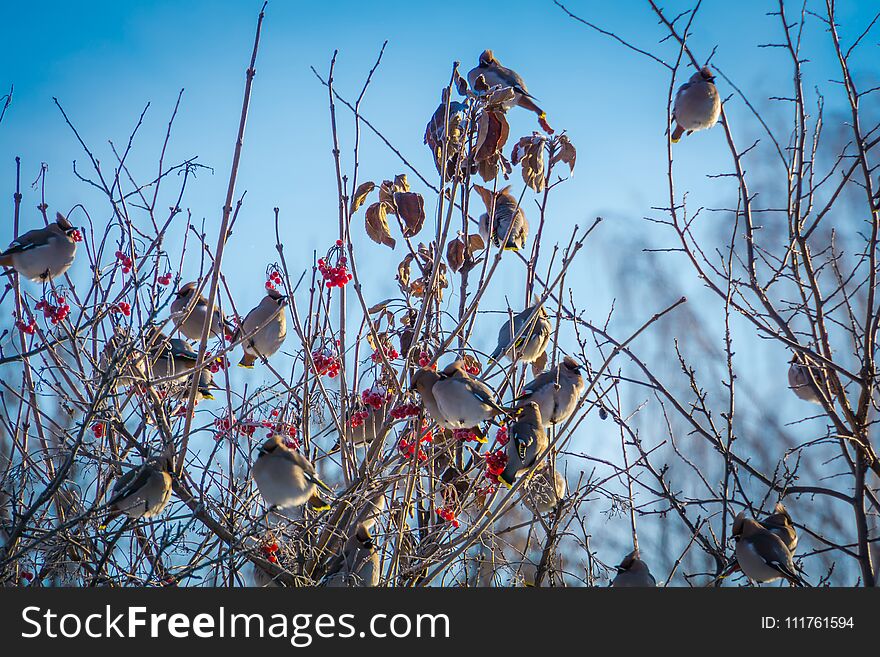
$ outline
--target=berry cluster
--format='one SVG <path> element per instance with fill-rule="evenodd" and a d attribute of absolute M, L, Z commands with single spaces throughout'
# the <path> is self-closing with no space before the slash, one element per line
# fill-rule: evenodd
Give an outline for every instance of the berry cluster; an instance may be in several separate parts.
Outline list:
<path fill-rule="evenodd" d="M 381 408 L 386 402 L 390 401 L 391 396 L 385 388 L 381 386 L 375 385 L 369 389 L 362 391 L 361 397 L 364 404 L 377 410 Z"/>
<path fill-rule="evenodd" d="M 36 321 L 32 316 L 27 323 L 20 319 L 16 319 L 15 325 L 19 330 L 28 335 L 32 335 L 35 334 L 37 327 Z"/>
<path fill-rule="evenodd" d="M 97 422 L 91 426 L 91 430 L 96 438 L 100 439 L 100 438 L 104 437 L 106 429 L 105 425 L 101 422 Z"/>
<path fill-rule="evenodd" d="M 372 363 L 378 363 L 382 361 L 382 354 L 384 354 L 385 358 L 390 361 L 399 358 L 399 353 L 394 347 L 389 345 L 390 346 L 381 346 L 379 350 L 375 351 L 371 356 Z"/>
<path fill-rule="evenodd" d="M 327 257 L 318 260 L 318 268 L 323 278 L 324 285 L 329 288 L 337 287 L 341 288 L 351 281 L 353 277 L 347 270 L 347 260 L 344 255 L 340 255 L 337 259 L 335 265 L 330 264 L 331 257 L 334 252 L 342 253 L 342 248 L 343 244 L 342 240 L 337 240 L 335 245 L 328 253 Z"/>
<path fill-rule="evenodd" d="M 453 509 L 450 507 L 442 507 L 435 510 L 437 514 L 442 520 L 451 523 L 454 528 L 459 528 L 460 524 Z"/>
<path fill-rule="evenodd" d="M 22 571 L 20 574 L 21 578 L 27 581 L 27 582 L 31 582 L 33 580 L 34 576 L 31 572 L 27 571 Z"/>
<path fill-rule="evenodd" d="M 276 285 L 280 285 L 282 283 L 282 279 L 280 274 L 277 270 L 273 268 L 268 274 L 268 278 L 265 284 L 266 290 L 276 290 Z"/>
<path fill-rule="evenodd" d="M 45 317 L 50 321 L 52 325 L 56 325 L 67 317 L 70 311 L 70 307 L 66 302 L 65 297 L 53 292 L 54 304 L 44 299 L 37 302 L 35 307 L 37 311 L 42 311 Z"/>
<path fill-rule="evenodd" d="M 424 368 L 428 366 L 431 361 L 432 355 L 428 352 L 424 350 L 420 352 L 419 357 L 418 363 L 420 367 Z M 435 362 L 431 367 L 431 369 L 436 370 L 438 365 Z"/>
<path fill-rule="evenodd" d="M 497 481 L 497 477 L 504 471 L 508 459 L 507 455 L 503 449 L 499 449 L 494 451 L 489 452 L 484 456 L 486 468 L 484 476 L 492 481 Z"/>
<path fill-rule="evenodd" d="M 210 352 L 206 356 L 206 361 L 211 359 L 211 364 L 209 365 L 209 369 L 212 373 L 216 373 L 222 370 L 226 370 L 229 366 L 229 362 L 226 356 L 218 356 L 212 360 Z"/>
<path fill-rule="evenodd" d="M 272 541 L 261 546 L 261 550 L 265 556 L 267 561 L 271 563 L 277 563 L 278 561 L 277 557 L 275 553 L 278 552 L 279 548 L 277 542 Z"/>
<path fill-rule="evenodd" d="M 422 427 L 423 433 L 420 438 L 416 439 L 411 432 L 399 440 L 398 445 L 398 449 L 404 457 L 413 457 L 414 454 L 421 463 L 427 460 L 427 454 L 421 448 L 422 443 L 433 443 L 433 433 L 430 431 L 424 431 L 427 426 L 427 422 L 423 420 Z"/>
<path fill-rule="evenodd" d="M 130 272 L 133 266 L 133 261 L 131 257 L 124 253 L 120 250 L 117 250 L 115 254 L 116 258 L 122 265 L 122 271 L 124 275 Z"/>
<path fill-rule="evenodd" d="M 157 278 L 158 283 L 163 286 L 167 286 L 171 283 L 172 277 L 171 273 L 167 271 L 167 273 Z"/>
<path fill-rule="evenodd" d="M 119 302 L 111 308 L 111 312 L 118 314 L 120 313 L 125 316 L 131 316 L 131 307 L 129 303 L 125 302 Z"/>
<path fill-rule="evenodd" d="M 480 443 L 485 442 L 485 439 L 479 436 L 471 429 L 455 429 L 453 432 L 453 438 L 460 441 L 465 442 L 471 441 Z"/>
<path fill-rule="evenodd" d="M 397 406 L 391 410 L 390 414 L 392 418 L 398 420 L 419 415 L 421 408 L 418 404 L 412 403 L 405 403 Z"/>
<path fill-rule="evenodd" d="M 495 438 L 496 442 L 501 446 L 506 446 L 509 441 L 509 438 L 507 426 L 503 426 L 498 429 Z"/>
<path fill-rule="evenodd" d="M 357 428 L 363 425 L 365 421 L 369 414 L 367 410 L 360 410 L 353 413 L 350 417 L 349 422 L 350 428 Z"/>
<path fill-rule="evenodd" d="M 335 378 L 339 373 L 341 364 L 338 358 L 332 354 L 329 350 L 325 349 L 312 352 L 312 357 L 315 370 L 319 376 L 327 375 L 331 378 Z"/>
<path fill-rule="evenodd" d="M 70 233 L 70 237 L 73 241 L 78 243 L 79 242 L 83 241 L 83 236 L 80 230 L 76 229 Z"/>
<path fill-rule="evenodd" d="M 482 367 L 479 361 L 470 355 L 466 355 L 464 358 L 464 363 L 465 369 L 468 374 L 476 376 L 480 374 Z"/>

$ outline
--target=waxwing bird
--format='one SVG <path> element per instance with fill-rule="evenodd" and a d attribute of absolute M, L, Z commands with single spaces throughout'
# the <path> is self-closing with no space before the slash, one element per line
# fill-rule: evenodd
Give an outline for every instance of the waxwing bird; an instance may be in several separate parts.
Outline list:
<path fill-rule="evenodd" d="M 359 526 L 355 532 L 347 541 L 340 555 L 333 561 L 328 569 L 328 575 L 324 583 L 326 587 L 375 587 L 379 584 L 380 568 L 379 553 L 368 534 Z"/>
<path fill-rule="evenodd" d="M 517 401 L 518 405 L 530 402 L 534 402 L 538 404 L 542 418 L 546 426 L 562 423 L 570 417 L 575 410 L 585 387 L 580 365 L 573 357 L 565 356 L 562 362 L 557 367 L 542 373 L 524 386 L 522 394 Z"/>
<path fill-rule="evenodd" d="M 526 484 L 524 494 L 524 502 L 530 509 L 538 515 L 543 515 L 554 510 L 567 493 L 567 483 L 563 474 L 556 468 L 551 474 L 551 468 L 544 468 L 535 474 Z"/>
<path fill-rule="evenodd" d="M 511 102 L 503 108 L 506 110 L 515 105 L 537 114 L 542 127 L 547 132 L 552 134 L 553 130 L 546 122 L 546 113 L 535 103 L 535 99 L 528 91 L 524 81 L 516 72 L 501 65 L 495 56 L 492 50 L 487 49 L 481 53 L 478 65 L 468 73 L 467 77 L 470 87 L 476 91 L 479 87 L 478 80 L 481 76 L 486 86 L 490 88 L 498 86 L 511 88 L 515 93 Z"/>
<path fill-rule="evenodd" d="M 303 455 L 287 446 L 279 434 L 273 434 L 259 449 L 259 454 L 252 468 L 253 478 L 266 504 L 271 508 L 291 509 L 307 503 L 316 511 L 326 509 L 330 506 L 319 497 L 318 490 L 322 489 L 328 493 L 332 490 L 317 477 L 315 466 Z"/>
<path fill-rule="evenodd" d="M 734 520 L 733 535 L 736 542 L 736 558 L 741 570 L 750 580 L 760 583 L 774 581 L 783 577 L 795 586 L 806 586 L 805 582 L 798 573 L 792 559 L 792 554 L 780 537 L 753 519 L 746 517 L 744 512 L 740 512 Z"/>
<path fill-rule="evenodd" d="M 537 360 L 545 351 L 550 339 L 552 331 L 552 325 L 543 306 L 534 305 L 513 316 L 512 327 L 509 317 L 499 330 L 497 345 L 490 358 L 495 361 L 502 353 L 513 362 L 519 360 L 525 363 L 531 363 Z"/>
<path fill-rule="evenodd" d="M 178 338 L 169 338 L 160 332 L 151 349 L 152 374 L 154 379 L 171 379 L 166 383 L 180 389 L 178 397 L 188 398 L 188 385 L 197 363 L 198 354 L 190 343 Z M 213 374 L 207 369 L 202 369 L 199 373 L 199 382 L 197 392 L 196 403 L 208 399 L 214 399 L 212 392 L 220 388 L 213 382 Z"/>
<path fill-rule="evenodd" d="M 495 394 L 485 383 L 472 379 L 465 369 L 463 361 L 458 360 L 447 367 L 433 385 L 431 391 L 443 422 L 436 418 L 441 425 L 453 429 L 472 429 L 499 414 L 507 414 L 506 410 L 498 405 Z"/>
<path fill-rule="evenodd" d="M 123 514 L 132 519 L 149 518 L 156 516 L 164 509 L 170 498 L 172 487 L 171 468 L 172 458 L 167 454 L 155 459 L 148 461 L 138 468 L 132 468 L 116 480 L 108 505 L 110 510 L 104 524 L 108 523 L 118 515 Z"/>
<path fill-rule="evenodd" d="M 761 526 L 778 536 L 793 555 L 797 549 L 798 537 L 791 518 L 784 504 L 778 501 L 773 512 L 760 522 Z M 743 517 L 738 516 L 734 519 L 732 534 L 736 541 L 741 535 L 743 526 L 744 514 L 739 514 Z M 741 568 L 735 558 L 722 573 L 718 576 L 718 580 L 726 578 Z"/>
<path fill-rule="evenodd" d="M 490 240 L 497 248 L 502 246 L 506 250 L 518 251 L 525 247 L 529 231 L 529 224 L 522 209 L 510 191 L 510 185 L 495 193 L 479 185 L 473 186 L 483 200 L 487 210 L 479 219 L 479 230 L 484 243 L 489 244 Z M 490 222 L 490 212 L 492 218 Z"/>
<path fill-rule="evenodd" d="M 383 429 L 388 419 L 388 408 L 386 404 L 377 409 L 369 406 L 365 409 L 366 414 L 361 423 L 356 426 L 352 426 L 350 421 L 349 436 L 351 442 L 355 447 L 360 448 L 368 446 L 377 439 L 383 439 L 388 432 L 390 425 L 383 433 Z M 338 443 L 334 450 L 338 448 Z"/>
<path fill-rule="evenodd" d="M 448 124 L 446 118 L 446 108 L 448 96 L 448 91 L 445 87 L 442 94 L 441 103 L 426 126 L 424 142 L 431 150 L 438 173 L 442 173 L 443 155 L 443 147 L 446 146 L 446 174 L 449 178 L 454 175 L 464 138 L 464 125 L 466 118 L 466 107 L 463 103 L 456 101 L 449 101 L 449 107 Z"/>
<path fill-rule="evenodd" d="M 768 516 L 760 523 L 764 528 L 777 535 L 783 542 L 791 553 L 794 554 L 796 550 L 798 542 L 798 537 L 791 517 L 786 508 L 782 502 L 778 502 L 774 508 L 774 512 Z"/>
<path fill-rule="evenodd" d="M 190 282 L 180 288 L 170 306 L 171 315 L 174 320 L 179 322 L 178 330 L 189 339 L 197 341 L 201 339 L 202 330 L 208 313 L 207 300 L 203 295 L 197 292 L 198 286 L 196 282 Z M 221 338 L 228 332 L 230 334 L 234 333 L 234 328 L 219 309 L 215 306 L 211 315 L 211 325 L 209 329 L 209 335 Z"/>
<path fill-rule="evenodd" d="M 714 75 L 708 67 L 704 67 L 699 71 L 694 73 L 688 81 L 679 88 L 676 94 L 673 111 L 673 119 L 676 124 L 670 140 L 676 144 L 684 133 L 689 134 L 696 131 L 708 129 L 715 125 L 719 118 L 721 110 L 721 100 L 714 82 Z"/>
<path fill-rule="evenodd" d="M 542 420 L 538 404 L 534 402 L 529 402 L 516 410 L 515 418 L 508 426 L 509 441 L 507 447 L 508 460 L 505 469 L 498 477 L 498 481 L 509 488 L 522 473 L 534 465 L 539 454 L 545 451 L 548 446 L 548 439 L 542 425 Z"/>
<path fill-rule="evenodd" d="M 426 368 L 421 368 L 412 374 L 410 389 L 416 391 L 419 395 L 423 405 L 433 420 L 444 427 L 448 427 L 448 421 L 441 412 L 433 393 L 434 385 L 444 377 L 434 370 Z"/>
<path fill-rule="evenodd" d="M 650 572 L 649 568 L 645 562 L 640 559 L 639 551 L 635 550 L 629 553 L 617 567 L 617 574 L 611 584 L 612 587 L 656 587 L 656 581 Z"/>
<path fill-rule="evenodd" d="M 258 305 L 247 314 L 233 339 L 244 339 L 243 348 L 244 352 L 239 367 L 252 368 L 259 357 L 267 358 L 278 351 L 286 338 L 286 314 L 284 308 L 287 298 L 275 290 L 268 290 L 266 295 Z"/>
<path fill-rule="evenodd" d="M 822 394 L 820 386 L 826 386 L 826 376 L 820 367 L 807 365 L 803 361 L 803 357 L 796 353 L 792 358 L 788 372 L 788 378 L 789 386 L 799 399 L 822 405 Z"/>
<path fill-rule="evenodd" d="M 77 250 L 77 242 L 82 239 L 80 230 L 72 225 L 61 213 L 57 213 L 55 222 L 43 228 L 29 231 L 15 239 L 6 250 L 0 253 L 0 266 L 13 268 L 21 275 L 33 282 L 46 282 L 64 274 L 72 264 Z"/>

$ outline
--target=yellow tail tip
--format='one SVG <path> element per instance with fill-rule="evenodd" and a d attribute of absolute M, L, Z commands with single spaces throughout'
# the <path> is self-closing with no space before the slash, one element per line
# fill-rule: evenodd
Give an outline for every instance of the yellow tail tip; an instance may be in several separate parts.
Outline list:
<path fill-rule="evenodd" d="M 681 138 L 678 138 L 672 137 L 671 140 L 672 143 L 679 143 L 680 139 Z"/>
<path fill-rule="evenodd" d="M 215 398 L 212 394 L 208 393 L 202 393 L 204 399 L 210 400 L 214 400 Z"/>
<path fill-rule="evenodd" d="M 98 529 L 102 531 L 105 530 L 106 530 L 107 526 L 106 524 L 102 524 L 98 526 Z"/>
<path fill-rule="evenodd" d="M 326 511 L 331 509 L 331 505 L 326 503 L 322 504 L 324 505 L 318 506 L 312 506 L 312 509 L 316 512 L 321 512 Z"/>
<path fill-rule="evenodd" d="M 248 365 L 244 363 L 240 362 L 239 364 L 238 362 L 238 367 L 239 367 L 247 369 L 254 369 L 254 366 L 252 365 Z"/>
<path fill-rule="evenodd" d="M 505 480 L 503 478 L 500 474 L 497 479 L 499 483 L 504 485 L 507 489 L 511 489 L 513 484 L 509 483 Z"/>

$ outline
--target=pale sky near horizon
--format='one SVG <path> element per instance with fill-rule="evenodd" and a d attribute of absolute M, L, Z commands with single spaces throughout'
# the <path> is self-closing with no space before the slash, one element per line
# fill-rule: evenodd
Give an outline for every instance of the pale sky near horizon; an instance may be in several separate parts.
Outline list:
<path fill-rule="evenodd" d="M 668 204 L 666 172 L 666 97 L 670 82 L 667 69 L 567 17 L 552 1 L 414 3 L 401 1 L 304 3 L 273 0 L 267 8 L 238 186 L 247 196 L 224 268 L 240 309 L 248 309 L 262 296 L 265 266 L 276 259 L 272 207 L 280 206 L 285 255 L 295 270 L 310 267 L 313 251 L 324 252 L 337 237 L 336 180 L 332 164 L 327 93 L 308 67 L 326 73 L 333 50 L 339 50 L 335 84 L 342 97 L 355 98 L 385 39 L 388 45 L 361 110 L 430 181 L 436 174 L 422 136 L 456 59 L 466 73 L 485 47 L 522 75 L 557 130 L 566 130 L 579 152 L 574 177 L 553 193 L 545 241 L 567 242 L 572 226 L 605 217 L 570 276 L 576 301 L 600 325 L 615 298 L 628 293 L 615 285 L 615 273 L 628 266 L 651 271 L 650 259 L 636 245 L 668 246 L 672 236 L 642 218 L 661 214 L 650 208 Z M 22 156 L 23 230 L 38 226 L 38 192 L 30 188 L 43 162 L 48 163 L 48 202 L 61 212 L 84 202 L 96 223 L 109 221 L 109 205 L 72 174 L 72 161 L 85 172 L 88 160 L 51 99 L 56 96 L 89 146 L 108 164 L 114 160 L 107 140 L 123 147 L 145 104 L 151 103 L 129 163 L 142 182 L 154 175 L 158 153 L 177 94 L 185 89 L 165 164 L 193 157 L 210 168 L 191 182 L 183 203 L 213 236 L 219 223 L 260 0 L 127 3 L 104 0 L 93 2 L 9 3 L 0 61 L 0 96 L 14 83 L 14 99 L 0 127 L 1 243 L 10 241 L 15 155 Z M 777 3 L 705 0 L 693 28 L 692 47 L 702 60 L 717 46 L 713 62 L 760 107 L 792 78 L 786 51 L 758 47 L 780 39 L 779 18 L 765 14 Z M 689 206 L 722 207 L 732 202 L 729 180 L 705 176 L 731 170 L 722 129 L 689 136 L 674 148 L 678 192 L 689 191 Z M 677 54 L 646 2 L 570 1 L 566 5 L 574 13 L 671 62 Z M 387 264 L 403 257 L 367 240 L 357 219 L 353 226 L 368 303 L 391 296 L 397 288 Z M 841 112 L 840 93 L 828 80 L 840 78 L 837 63 L 817 20 L 806 34 L 808 94 L 817 83 L 829 90 L 826 113 Z M 361 148 L 361 180 L 389 179 L 407 168 L 367 130 Z M 487 302 L 496 310 L 522 299 L 521 265 L 506 258 Z M 848 43 L 866 28 L 878 8 L 851 0 L 837 7 L 843 37 Z M 672 288 L 620 326 L 635 326 L 682 293 L 700 293 L 700 283 L 683 267 Z M 740 150 L 762 136 L 749 111 L 736 96 L 727 104 Z M 878 85 L 877 41 L 876 35 L 864 45 L 855 70 Z M 533 114 L 513 109 L 509 145 L 538 128 Z M 351 170 L 352 115 L 339 105 L 343 164 Z M 764 386 L 789 355 L 780 351 L 755 366 Z M 777 104 L 768 110 L 768 122 L 787 137 L 788 111 Z M 784 409 L 795 415 L 804 411 L 785 389 Z M 409 175 L 414 190 L 425 194 L 430 218 L 434 197 Z M 497 332 L 498 320 L 489 315 L 484 348 Z M 677 0 L 666 4 L 670 17 L 691 4 Z M 719 78 L 718 87 L 725 98 L 734 91 Z M 184 280 L 198 268 L 197 259 L 185 267 Z M 511 184 L 523 189 L 518 170 Z M 527 212 L 536 195 L 526 193 Z M 10 320 L 4 307 L 1 327 Z"/>

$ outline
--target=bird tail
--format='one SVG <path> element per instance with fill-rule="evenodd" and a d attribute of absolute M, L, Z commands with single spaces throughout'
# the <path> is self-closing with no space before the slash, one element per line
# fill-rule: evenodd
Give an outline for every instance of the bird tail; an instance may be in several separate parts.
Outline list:
<path fill-rule="evenodd" d="M 255 355 L 244 353 L 237 366 L 249 369 L 253 369 L 255 363 L 257 358 Z"/>
<path fill-rule="evenodd" d="M 324 501 L 321 497 L 316 494 L 311 496 L 309 500 L 309 504 L 313 511 L 318 512 L 329 510 L 331 506 L 328 502 Z"/>
<path fill-rule="evenodd" d="M 677 124 L 671 136 L 672 143 L 678 143 L 685 131 L 685 129 Z"/>

